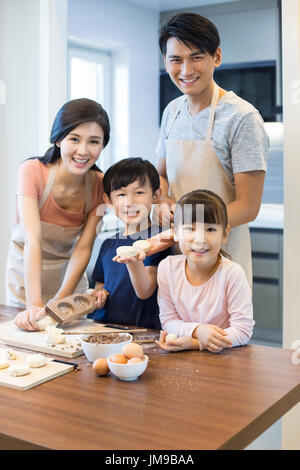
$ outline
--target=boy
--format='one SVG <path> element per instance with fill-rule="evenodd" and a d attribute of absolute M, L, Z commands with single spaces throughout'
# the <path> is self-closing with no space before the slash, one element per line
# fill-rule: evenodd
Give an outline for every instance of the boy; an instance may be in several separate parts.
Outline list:
<path fill-rule="evenodd" d="M 133 325 L 149 328 L 160 329 L 159 312 L 157 301 L 157 267 L 160 261 L 170 254 L 169 249 L 148 257 L 143 261 L 145 254 L 139 249 L 137 257 L 121 258 L 116 255 L 116 249 L 121 246 L 131 246 L 137 240 L 146 239 L 159 232 L 159 227 L 151 225 L 150 216 L 152 204 L 158 201 L 160 196 L 160 180 L 156 169 L 149 161 L 138 158 L 127 158 L 115 164 L 107 170 L 103 179 L 104 195 L 104 200 L 107 205 L 113 207 L 117 216 L 125 225 L 125 230 L 106 240 L 102 244 L 92 277 L 95 285 L 93 290 L 89 290 L 97 299 L 96 305 L 99 308 L 88 317 L 106 322 Z"/>

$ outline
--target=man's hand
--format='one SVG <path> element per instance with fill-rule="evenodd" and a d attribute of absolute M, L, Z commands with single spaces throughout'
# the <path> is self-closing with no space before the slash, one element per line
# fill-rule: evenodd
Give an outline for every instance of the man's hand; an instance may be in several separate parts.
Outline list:
<path fill-rule="evenodd" d="M 168 198 L 162 198 L 155 206 L 153 212 L 152 219 L 154 223 L 162 227 L 170 227 L 171 224 L 174 220 L 174 216 L 176 204 L 175 202 Z"/>

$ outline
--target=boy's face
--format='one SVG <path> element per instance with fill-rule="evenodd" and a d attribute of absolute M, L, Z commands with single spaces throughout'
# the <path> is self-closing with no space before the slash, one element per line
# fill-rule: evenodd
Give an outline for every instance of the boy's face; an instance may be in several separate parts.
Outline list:
<path fill-rule="evenodd" d="M 204 53 L 200 51 L 197 46 L 187 47 L 184 43 L 173 37 L 170 37 L 167 42 L 166 55 L 164 58 L 165 66 L 166 70 L 174 84 L 185 94 L 189 96 L 201 96 L 201 94 L 211 83 L 213 79 L 214 69 L 221 64 L 221 50 L 219 47 L 213 57 L 208 52 Z"/>
<path fill-rule="evenodd" d="M 160 189 L 153 194 L 153 190 L 147 177 L 144 184 L 137 180 L 127 186 L 111 192 L 109 201 L 112 205 L 118 218 L 124 222 L 128 228 L 128 226 L 136 226 L 143 225 L 148 226 L 150 221 L 150 213 L 152 204 L 158 201 L 160 194 Z"/>

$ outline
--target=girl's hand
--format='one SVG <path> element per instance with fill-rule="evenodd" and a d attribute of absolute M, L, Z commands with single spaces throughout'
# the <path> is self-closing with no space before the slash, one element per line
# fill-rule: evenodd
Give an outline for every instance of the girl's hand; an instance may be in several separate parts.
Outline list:
<path fill-rule="evenodd" d="M 232 348 L 232 342 L 227 336 L 227 332 L 221 328 L 215 325 L 211 324 L 201 324 L 196 328 L 194 332 L 194 336 L 196 336 L 200 343 L 203 348 L 207 349 L 212 352 L 216 353 L 221 351 L 225 348 Z"/>
<path fill-rule="evenodd" d="M 147 256 L 150 256 L 155 254 L 161 251 L 163 251 L 170 247 L 174 245 L 175 241 L 174 240 L 174 236 L 173 225 L 172 223 L 172 228 L 167 230 L 163 231 L 147 240 L 151 245 L 151 249 L 147 252 Z"/>
<path fill-rule="evenodd" d="M 96 309 L 100 309 L 104 307 L 105 304 L 107 299 L 108 293 L 105 289 L 98 289 L 100 290 L 93 289 L 89 289 L 85 291 L 85 295 L 89 295 L 94 297 L 95 299 L 95 307 Z"/>
<path fill-rule="evenodd" d="M 113 261 L 115 261 L 119 263 L 127 264 L 134 263 L 137 261 L 142 261 L 146 258 L 146 254 L 142 249 L 138 248 L 136 248 L 137 252 L 137 255 L 134 257 L 121 257 L 118 255 L 116 255 L 113 259 Z"/>
<path fill-rule="evenodd" d="M 169 227 L 170 225 L 174 220 L 174 215 L 176 203 L 172 200 L 168 198 L 163 198 L 163 199 L 159 201 L 159 203 L 155 205 L 153 212 L 152 219 L 154 223 L 162 227 Z"/>
<path fill-rule="evenodd" d="M 185 336 L 186 337 L 180 337 L 173 340 L 167 343 L 166 342 L 167 331 L 161 331 L 159 341 L 155 341 L 156 344 L 162 349 L 166 351 L 175 352 L 186 350 L 199 349 L 199 344 L 197 339 Z"/>
<path fill-rule="evenodd" d="M 27 309 L 19 313 L 16 317 L 14 323 L 20 328 L 24 330 L 31 331 L 41 330 L 37 322 L 46 315 L 46 312 L 44 307 L 34 305 Z"/>

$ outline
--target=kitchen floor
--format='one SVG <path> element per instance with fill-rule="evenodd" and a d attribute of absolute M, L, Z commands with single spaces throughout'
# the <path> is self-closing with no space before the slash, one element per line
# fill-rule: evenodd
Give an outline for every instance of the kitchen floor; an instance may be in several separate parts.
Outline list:
<path fill-rule="evenodd" d="M 276 422 L 266 431 L 249 445 L 244 450 L 281 450 L 281 419 Z M 265 342 L 261 341 L 251 340 L 250 343 L 253 344 L 259 344 L 268 346 L 273 347 L 282 347 L 282 345 L 277 343 Z"/>

